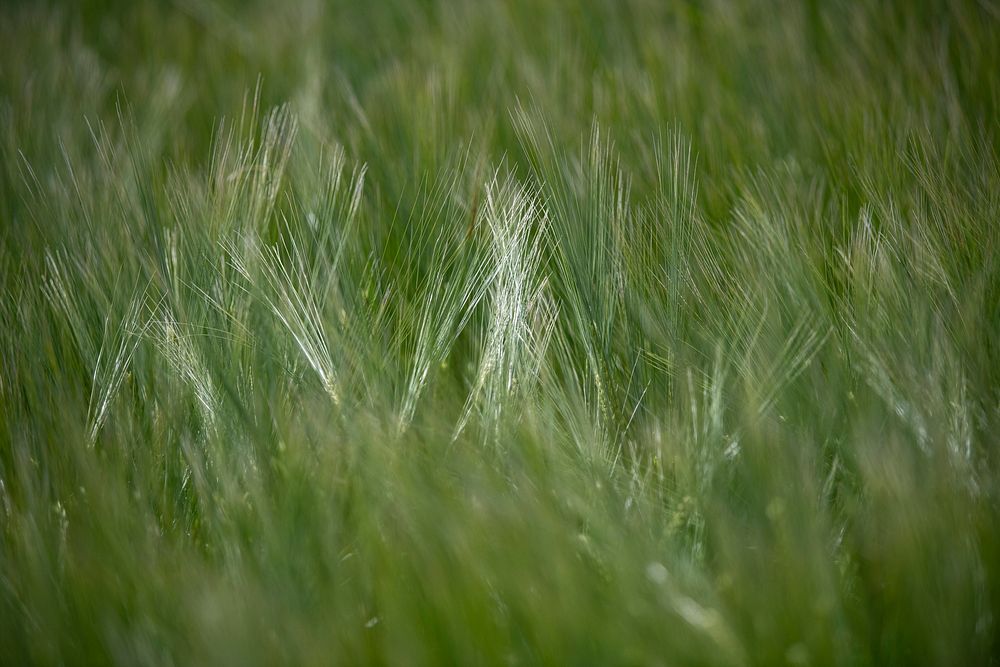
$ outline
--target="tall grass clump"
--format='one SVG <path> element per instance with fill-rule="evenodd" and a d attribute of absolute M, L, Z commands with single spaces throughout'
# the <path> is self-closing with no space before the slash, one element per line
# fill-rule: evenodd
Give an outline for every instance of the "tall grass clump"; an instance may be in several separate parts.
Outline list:
<path fill-rule="evenodd" d="M 87 0 L 5 3 L 0 12 L 0 664 L 339 664 L 992 665 L 1000 652 L 1000 10 L 990 1 L 739 2 L 399 0 L 375 3 Z"/>

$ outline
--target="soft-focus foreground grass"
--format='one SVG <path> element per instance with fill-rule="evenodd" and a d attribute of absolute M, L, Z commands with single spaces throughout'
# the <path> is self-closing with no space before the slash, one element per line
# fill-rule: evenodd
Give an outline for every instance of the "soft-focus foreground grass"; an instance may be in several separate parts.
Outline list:
<path fill-rule="evenodd" d="M 59 6 L 6 2 L 0 12 L 0 663 L 334 664 L 993 665 L 1000 650 L 1000 8 L 994 0 L 923 2 L 377 2 L 83 1 Z"/>

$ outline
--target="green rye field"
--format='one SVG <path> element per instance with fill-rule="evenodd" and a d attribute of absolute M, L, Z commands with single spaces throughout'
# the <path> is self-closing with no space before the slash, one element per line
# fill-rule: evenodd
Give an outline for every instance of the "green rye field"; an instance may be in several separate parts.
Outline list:
<path fill-rule="evenodd" d="M 0 2 L 0 665 L 354 665 L 971 666 L 1000 664 L 1000 5 L 997 1 L 371 0 L 84 0 L 65 2 Z"/>

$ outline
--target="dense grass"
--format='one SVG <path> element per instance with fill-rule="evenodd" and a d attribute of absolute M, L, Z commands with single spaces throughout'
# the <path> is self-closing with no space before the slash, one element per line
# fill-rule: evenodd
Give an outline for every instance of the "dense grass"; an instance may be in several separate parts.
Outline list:
<path fill-rule="evenodd" d="M 12 2 L 0 8 L 0 664 L 280 664 L 996 665 L 1000 642 L 1000 8 L 994 0 L 922 2 L 395 1 L 391 2 L 85 1 L 58 5 Z"/>

